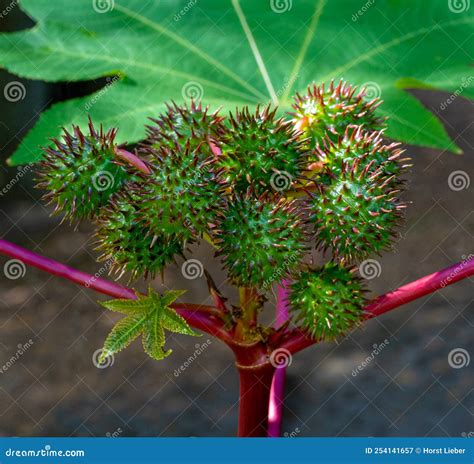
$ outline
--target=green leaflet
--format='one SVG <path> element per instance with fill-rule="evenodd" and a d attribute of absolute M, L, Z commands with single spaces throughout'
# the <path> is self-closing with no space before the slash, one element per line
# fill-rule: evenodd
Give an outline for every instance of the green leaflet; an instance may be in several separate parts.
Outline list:
<path fill-rule="evenodd" d="M 172 350 L 163 350 L 166 341 L 165 330 L 176 333 L 197 336 L 184 319 L 169 305 L 185 292 L 183 291 L 170 291 L 161 296 L 150 287 L 147 296 L 137 294 L 137 300 L 121 299 L 100 302 L 106 309 L 128 315 L 116 324 L 106 339 L 99 362 L 104 362 L 107 357 L 124 349 L 133 341 L 141 335 L 144 349 L 149 356 L 157 360 L 161 360 L 170 354 Z"/>
<path fill-rule="evenodd" d="M 101 355 L 99 359 L 99 364 L 104 363 L 107 357 L 124 349 L 143 332 L 144 326 L 147 319 L 145 315 L 138 315 L 136 316 L 130 316 L 123 319 L 116 324 L 105 341 Z"/>
<path fill-rule="evenodd" d="M 401 141 L 459 152 L 438 119 L 404 89 L 413 87 L 443 90 L 473 98 L 474 92 L 471 79 L 473 10 L 452 7 L 453 2 L 426 0 L 384 0 L 363 4 L 348 0 L 202 0 L 192 3 L 187 0 L 93 0 L 22 0 L 21 7 L 39 23 L 30 30 L 0 35 L 0 65 L 21 77 L 51 81 L 77 81 L 112 75 L 120 76 L 94 95 L 59 103 L 43 113 L 35 127 L 30 131 L 11 160 L 13 165 L 38 160 L 41 156 L 38 147 L 59 134 L 59 127 L 76 123 L 85 128 L 89 111 L 94 121 L 119 128 L 118 142 L 134 142 L 144 137 L 147 118 L 162 112 L 164 101 L 173 99 L 180 102 L 194 96 L 215 108 L 222 105 L 227 109 L 271 101 L 279 103 L 281 111 L 289 111 L 292 93 L 305 89 L 311 81 L 322 82 L 343 78 L 350 83 L 368 86 L 370 95 L 379 94 L 385 102 L 378 114 L 390 117 L 387 135 Z"/>

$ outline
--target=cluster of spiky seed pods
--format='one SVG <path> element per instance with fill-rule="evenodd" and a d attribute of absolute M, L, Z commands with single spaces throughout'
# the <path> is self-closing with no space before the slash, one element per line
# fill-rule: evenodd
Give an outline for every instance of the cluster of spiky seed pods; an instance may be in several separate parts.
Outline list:
<path fill-rule="evenodd" d="M 375 115 L 379 100 L 365 101 L 364 92 L 342 82 L 327 87 L 312 85 L 305 95 L 296 95 L 292 118 L 277 117 L 277 109 L 269 106 L 251 111 L 246 107 L 225 117 L 216 112 L 212 114 L 200 104 L 171 105 L 147 127 L 147 138 L 136 150 L 136 158 L 120 156 L 121 151 L 114 143 L 115 131 L 96 130 L 91 123 L 87 137 L 76 127 L 52 148 L 48 148 L 41 168 L 39 186 L 49 191 L 45 196 L 70 218 L 92 217 L 96 224 L 102 259 L 111 261 L 111 267 L 118 271 L 129 272 L 132 277 L 153 276 L 178 256 L 186 257 L 188 245 L 204 237 L 212 243 L 224 264 L 231 282 L 239 286 L 265 291 L 273 281 L 284 277 L 292 280 L 291 301 L 296 321 L 314 337 L 334 337 L 346 331 L 361 318 L 364 301 L 362 283 L 353 266 L 370 255 L 389 247 L 404 205 L 399 198 L 403 185 L 400 176 L 407 165 L 398 144 L 383 142 L 384 120 Z M 308 256 L 313 248 L 325 251 L 330 261 L 323 267 L 308 266 Z M 102 176 L 113 179 L 107 187 L 97 182 Z"/>

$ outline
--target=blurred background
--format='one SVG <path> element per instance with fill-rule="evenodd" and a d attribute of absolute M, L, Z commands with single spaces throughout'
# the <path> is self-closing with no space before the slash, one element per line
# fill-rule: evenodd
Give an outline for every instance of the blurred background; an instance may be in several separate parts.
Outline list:
<path fill-rule="evenodd" d="M 176 336 L 168 338 L 173 354 L 163 362 L 154 362 L 144 354 L 138 341 L 119 354 L 103 369 L 96 368 L 94 357 L 117 318 L 96 304 L 101 296 L 28 267 L 13 279 L 3 271 L 7 259 L 0 256 L 0 436 L 234 436 L 237 422 L 238 380 L 230 351 L 213 339 Z M 286 406 L 283 430 L 285 436 L 473 436 L 474 371 L 468 361 L 474 352 L 474 279 L 469 279 L 375 319 L 336 343 L 321 343 L 294 357 L 288 372 Z M 418 91 L 413 93 L 442 120 L 449 134 L 464 151 L 462 156 L 426 149 L 406 147 L 414 162 L 406 198 L 413 203 L 393 252 L 380 257 L 369 284 L 375 296 L 461 260 L 474 253 L 474 103 L 439 92 Z M 33 190 L 33 168 L 9 168 L 4 163 L 42 111 L 55 102 L 93 92 L 105 83 L 101 81 L 53 85 L 23 80 L 4 72 L 0 73 L 0 187 L 8 186 L 7 192 L 0 195 L 0 237 L 93 274 L 99 271 L 90 227 L 84 223 L 77 229 L 50 217 L 51 211 L 40 202 L 40 192 Z M 155 282 L 155 287 L 188 288 L 187 301 L 208 303 L 205 279 L 185 280 L 177 266 Z M 208 245 L 201 245 L 195 255 L 210 270 L 218 286 L 226 280 Z M 31 26 L 32 22 L 15 7 L 0 23 L 0 31 L 11 31 Z M 15 103 L 5 100 L 2 89 L 11 81 L 22 81 L 26 90 L 25 98 Z M 223 293 L 236 303 L 232 290 L 224 284 Z M 454 354 L 463 356 L 461 365 L 452 364 Z M 1 0 L 0 10 L 10 3 Z M 375 346 L 384 345 L 371 356 Z"/>

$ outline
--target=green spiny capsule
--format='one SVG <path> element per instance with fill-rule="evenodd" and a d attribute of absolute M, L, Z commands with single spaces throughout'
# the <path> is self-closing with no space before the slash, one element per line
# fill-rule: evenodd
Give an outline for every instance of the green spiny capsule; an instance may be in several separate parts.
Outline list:
<path fill-rule="evenodd" d="M 113 129 L 105 133 L 102 129 L 96 130 L 89 119 L 89 135 L 84 135 L 78 126 L 74 126 L 72 134 L 65 130 L 62 140 L 53 140 L 55 146 L 45 149 L 45 158 L 40 164 L 37 187 L 48 191 L 43 198 L 50 203 L 56 203 L 55 213 L 63 212 L 66 218 L 71 219 L 75 217 L 79 219 L 94 217 L 100 208 L 107 204 L 112 194 L 118 191 L 131 176 L 115 151 L 116 146 L 114 141 L 117 131 Z"/>
<path fill-rule="evenodd" d="M 384 126 L 384 119 L 379 118 L 375 113 L 375 109 L 381 104 L 381 100 L 375 98 L 370 101 L 365 100 L 365 89 L 358 90 L 358 88 L 350 85 L 341 80 L 337 86 L 332 80 L 328 88 L 323 84 L 319 87 L 315 84 L 308 87 L 307 93 L 303 95 L 297 94 L 295 98 L 293 120 L 296 129 L 302 132 L 304 137 L 309 139 L 311 148 L 317 147 L 327 135 L 332 141 L 337 141 L 338 137 L 344 135 L 347 127 L 355 125 L 360 126 L 367 130 L 381 130 Z"/>
<path fill-rule="evenodd" d="M 295 314 L 295 322 L 315 339 L 320 340 L 330 340 L 342 336 L 363 320 L 363 311 L 366 301 L 361 280 L 354 275 L 355 269 L 349 269 L 330 261 L 322 267 L 314 269 L 310 268 L 301 272 L 297 279 L 292 283 L 289 298 L 291 311 Z"/>
<path fill-rule="evenodd" d="M 316 151 L 323 166 L 324 166 L 319 179 L 326 182 L 340 177 L 342 165 L 357 162 L 359 171 L 365 170 L 369 174 L 380 171 L 387 176 L 398 176 L 393 179 L 398 182 L 397 177 L 405 170 L 410 167 L 409 158 L 402 158 L 401 156 L 404 152 L 400 147 L 399 143 L 384 144 L 383 139 L 383 131 L 375 132 L 368 132 L 359 127 L 348 127 L 343 136 L 339 136 L 337 141 L 333 141 L 327 136 L 323 143 L 317 147 Z"/>
<path fill-rule="evenodd" d="M 377 253 L 389 247 L 394 235 L 394 229 L 399 223 L 401 216 L 401 211 L 406 205 L 400 202 L 398 198 L 399 189 L 394 188 L 394 178 L 383 174 L 381 170 L 369 174 L 366 169 L 359 169 L 357 160 L 351 163 L 342 163 L 340 176 L 329 185 L 319 184 L 319 191 L 314 194 L 310 201 L 312 211 L 311 220 L 315 225 L 315 236 L 317 245 L 324 250 L 331 248 L 335 257 L 344 258 L 352 262 L 366 258 L 371 253 Z"/>
<path fill-rule="evenodd" d="M 300 218 L 296 209 L 296 203 L 284 199 L 274 200 L 266 195 L 256 199 L 252 194 L 230 200 L 225 209 L 220 211 L 218 220 L 212 234 L 214 242 L 218 249 L 217 255 L 222 255 L 230 279 L 235 285 L 247 287 L 261 287 L 291 273 L 299 263 L 305 250 L 305 237 Z"/>
<path fill-rule="evenodd" d="M 218 115 L 218 111 L 209 115 L 209 107 L 202 108 L 201 103 L 197 104 L 192 100 L 190 106 L 185 105 L 179 106 L 175 103 L 168 105 L 166 112 L 155 119 L 151 119 L 154 124 L 147 126 L 147 139 L 144 145 L 150 147 L 153 151 L 165 146 L 173 151 L 178 145 L 183 151 L 188 143 L 192 152 L 196 151 L 201 152 L 206 157 L 217 153 L 217 147 L 213 137 L 219 137 L 222 133 L 223 128 L 222 123 L 223 118 Z"/>
<path fill-rule="evenodd" d="M 109 270 L 121 274 L 130 273 L 132 281 L 140 276 L 154 277 L 157 272 L 161 272 L 167 264 L 175 261 L 175 257 L 183 254 L 183 245 L 177 237 L 170 235 L 157 235 L 151 232 L 143 222 L 140 213 L 141 198 L 133 194 L 132 191 L 121 192 L 113 197 L 109 205 L 101 210 L 101 213 L 97 221 L 98 227 L 96 235 L 99 244 L 97 249 L 103 253 L 98 260 L 106 263 Z"/>
<path fill-rule="evenodd" d="M 230 114 L 228 130 L 219 139 L 219 147 L 222 152 L 218 159 L 217 163 L 222 168 L 226 183 L 238 193 L 245 194 L 249 187 L 258 195 L 268 191 L 280 192 L 289 190 L 293 182 L 299 179 L 306 163 L 306 152 L 304 148 L 304 140 L 300 140 L 299 133 L 295 132 L 291 122 L 276 118 L 276 110 L 268 106 L 263 109 L 257 108 L 255 113 L 251 114 L 247 107 L 236 111 L 235 115 Z"/>
<path fill-rule="evenodd" d="M 191 242 L 202 235 L 207 231 L 209 223 L 214 221 L 216 212 L 222 201 L 221 187 L 219 177 L 219 172 L 214 169 L 215 157 L 212 156 L 202 160 L 202 152 L 197 148 L 193 151 L 190 143 L 186 143 L 184 148 L 178 145 L 172 150 L 164 146 L 151 152 L 150 165 L 153 171 L 148 181 L 139 185 L 136 192 L 141 199 L 141 212 L 143 221 L 155 234 L 174 235 L 181 237 L 184 243 Z"/>

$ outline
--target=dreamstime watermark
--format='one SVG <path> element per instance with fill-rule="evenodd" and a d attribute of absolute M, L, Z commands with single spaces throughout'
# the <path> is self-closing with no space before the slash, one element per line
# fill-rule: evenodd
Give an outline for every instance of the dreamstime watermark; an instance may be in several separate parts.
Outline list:
<path fill-rule="evenodd" d="M 440 109 L 443 111 L 460 96 L 463 94 L 466 89 L 467 88 L 471 85 L 474 80 L 474 76 L 470 76 L 467 78 L 463 78 L 461 84 L 445 101 L 440 104 Z"/>
<path fill-rule="evenodd" d="M 18 349 L 0 369 L 0 374 L 3 374 L 18 361 L 23 354 L 30 349 L 34 342 L 31 338 L 26 343 L 18 344 L 17 347 Z"/>
<path fill-rule="evenodd" d="M 16 81 L 12 81 L 5 85 L 4 90 L 4 96 L 6 100 L 13 103 L 18 102 L 26 97 L 26 89 L 24 85 L 20 82 Z"/>
<path fill-rule="evenodd" d="M 284 348 L 278 348 L 272 352 L 269 359 L 272 366 L 278 369 L 281 368 L 286 368 L 292 364 L 292 357 L 291 352 Z"/>
<path fill-rule="evenodd" d="M 93 283 L 100 279 L 103 275 L 109 272 L 116 262 L 115 256 L 111 258 L 107 259 L 104 263 L 95 274 L 88 279 L 85 283 L 85 288 L 90 288 Z"/>
<path fill-rule="evenodd" d="M 92 180 L 92 184 L 95 189 L 99 192 L 105 191 L 114 187 L 115 181 L 113 174 L 108 171 L 100 171 L 93 175 Z"/>
<path fill-rule="evenodd" d="M 204 93 L 204 89 L 202 85 L 198 82 L 194 81 L 188 81 L 182 88 L 182 95 L 183 99 L 187 100 L 187 99 L 191 100 L 196 101 L 202 100 Z"/>
<path fill-rule="evenodd" d="M 263 282 L 262 288 L 266 290 L 278 279 L 283 278 L 287 273 L 288 268 L 295 262 L 299 259 L 300 254 L 295 252 L 287 258 L 282 266 L 278 267 L 270 277 Z"/>
<path fill-rule="evenodd" d="M 0 191 L 0 197 L 2 197 L 8 193 L 23 177 L 25 175 L 29 172 L 30 172 L 32 168 L 32 164 L 28 164 L 19 168 L 15 177 L 10 180 Z"/>
<path fill-rule="evenodd" d="M 113 0 L 92 0 L 92 6 L 95 12 L 100 13 L 100 14 L 107 13 L 113 10 L 115 6 L 115 1 Z"/>
<path fill-rule="evenodd" d="M 102 355 L 104 351 L 101 347 L 93 353 L 92 357 L 92 361 L 94 366 L 99 369 L 104 369 L 113 366 L 115 359 L 113 354 L 109 353 L 107 353 L 107 355 L 103 361 L 99 362 L 101 359 Z"/>
<path fill-rule="evenodd" d="M 461 435 L 462 437 L 469 438 L 474 438 L 474 431 L 470 431 L 468 432 L 462 432 Z"/>
<path fill-rule="evenodd" d="M 11 259 L 5 263 L 3 270 L 5 277 L 11 280 L 16 280 L 22 278 L 26 275 L 26 266 L 24 262 L 18 259 Z"/>
<path fill-rule="evenodd" d="M 451 190 L 456 191 L 467 190 L 470 185 L 470 176 L 465 171 L 459 170 L 451 172 L 448 178 L 448 185 Z"/>
<path fill-rule="evenodd" d="M 450 11 L 454 13 L 462 13 L 468 11 L 470 8 L 470 0 L 448 0 L 448 6 Z"/>
<path fill-rule="evenodd" d="M 460 369 L 469 366 L 470 362 L 470 356 L 467 350 L 460 348 L 455 348 L 449 352 L 448 357 L 448 363 L 452 368 L 456 369 Z"/>
<path fill-rule="evenodd" d="M 299 428 L 298 427 L 294 427 L 296 428 L 292 431 L 290 432 L 285 432 L 283 433 L 283 437 L 288 438 L 294 438 L 300 434 L 301 432 Z"/>
<path fill-rule="evenodd" d="M 474 259 L 474 254 L 469 254 L 471 255 L 465 256 L 463 257 L 463 261 L 457 266 L 454 269 L 446 278 L 441 281 L 440 286 L 442 288 L 443 288 L 450 284 L 456 277 L 466 266 L 468 264 Z"/>
<path fill-rule="evenodd" d="M 178 377 L 198 358 L 212 343 L 210 339 L 207 339 L 206 342 L 199 344 L 199 343 L 195 345 L 195 351 L 187 359 L 187 360 L 176 369 L 174 371 L 174 377 Z"/>
<path fill-rule="evenodd" d="M 88 113 L 92 107 L 97 103 L 97 101 L 105 95 L 120 79 L 120 77 L 115 75 L 112 79 L 108 78 L 107 81 L 106 85 L 101 89 L 85 104 L 84 108 Z"/>
<path fill-rule="evenodd" d="M 0 20 L 7 16 L 10 12 L 18 6 L 18 1 L 14 0 L 12 0 L 0 13 Z"/>
<path fill-rule="evenodd" d="M 381 352 L 385 347 L 389 345 L 390 341 L 386 338 L 382 343 L 373 345 L 373 349 L 369 355 L 365 358 L 365 360 L 354 369 L 352 371 L 352 376 L 355 377 L 367 367 Z"/>
<path fill-rule="evenodd" d="M 291 0 L 270 0 L 270 6 L 273 12 L 274 12 L 279 14 L 287 12 L 291 10 L 293 5 L 293 1 Z"/>
<path fill-rule="evenodd" d="M 374 81 L 370 81 L 365 83 L 360 87 L 364 90 L 364 98 L 368 100 L 372 100 L 376 98 L 380 98 L 382 93 L 381 87 L 375 82 Z"/>
<path fill-rule="evenodd" d="M 117 438 L 121 436 L 123 432 L 122 428 L 118 427 L 115 431 L 111 432 L 106 432 L 105 436 L 108 438 Z"/>
<path fill-rule="evenodd" d="M 361 17 L 375 4 L 376 0 L 368 0 L 357 12 L 352 15 L 352 21 L 355 22 Z"/>
<path fill-rule="evenodd" d="M 196 259 L 189 259 L 182 264 L 181 268 L 181 272 L 183 276 L 188 280 L 193 280 L 202 277 L 204 270 L 202 263 Z"/>
<path fill-rule="evenodd" d="M 293 179 L 292 175 L 285 171 L 279 171 L 273 173 L 270 179 L 270 184 L 273 189 L 278 192 L 285 191 L 289 189 L 292 183 Z"/>
<path fill-rule="evenodd" d="M 359 267 L 359 272 L 361 276 L 365 279 L 370 280 L 380 277 L 382 271 L 382 267 L 379 261 L 372 259 L 367 259 L 362 262 Z"/>
<path fill-rule="evenodd" d="M 11 457 L 23 458 L 36 457 L 85 457 L 85 450 L 73 450 L 69 449 L 63 450 L 64 449 L 56 450 L 52 449 L 50 445 L 45 445 L 44 448 L 38 449 L 14 449 L 10 448 L 4 451 L 5 456 L 10 458 Z"/>
<path fill-rule="evenodd" d="M 197 4 L 198 0 L 190 0 L 174 17 L 174 21 L 178 22 L 179 21 Z"/>
<path fill-rule="evenodd" d="M 300 74 L 296 73 L 291 75 L 285 79 L 282 87 L 277 90 L 276 93 L 277 97 L 281 97 L 287 90 L 293 88 L 293 86 Z"/>

